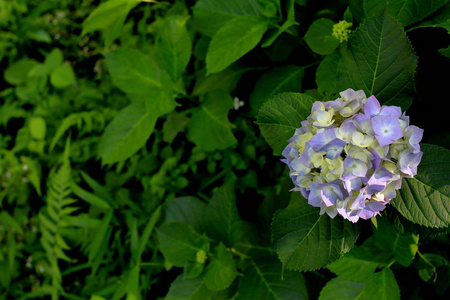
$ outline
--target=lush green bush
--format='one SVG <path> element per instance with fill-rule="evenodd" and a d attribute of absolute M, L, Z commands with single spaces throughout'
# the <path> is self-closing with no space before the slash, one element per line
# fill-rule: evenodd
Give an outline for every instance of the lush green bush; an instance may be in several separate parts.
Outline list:
<path fill-rule="evenodd" d="M 450 4 L 445 0 L 341 0 L 337 1 L 289 0 L 199 0 L 195 1 L 109 0 L 0 0 L 0 299 L 50 298 L 55 299 L 290 299 L 434 299 L 448 297 L 449 276 L 448 235 L 450 200 L 450 129 L 445 103 L 449 84 Z M 289 173 L 279 156 L 301 121 L 309 114 L 312 102 L 332 100 L 348 87 L 375 96 L 384 104 L 400 106 L 424 132 L 423 159 L 415 178 L 404 179 L 402 189 L 379 217 L 352 223 L 338 216 L 332 219 L 306 203 L 298 192 L 289 192 L 293 187 Z"/>

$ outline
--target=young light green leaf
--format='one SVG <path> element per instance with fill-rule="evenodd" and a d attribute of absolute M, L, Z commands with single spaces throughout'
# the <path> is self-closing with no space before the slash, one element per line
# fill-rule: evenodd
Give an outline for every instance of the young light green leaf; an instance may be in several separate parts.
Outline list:
<path fill-rule="evenodd" d="M 222 90 L 214 90 L 206 94 L 203 104 L 193 112 L 188 128 L 188 138 L 200 148 L 211 151 L 216 150 L 222 150 L 235 145 L 237 141 L 233 134 L 231 129 L 232 127 L 228 119 L 228 114 L 233 102 L 229 94 Z"/>
<path fill-rule="evenodd" d="M 26 58 L 21 60 L 20 60 L 10 65 L 5 71 L 3 75 L 6 82 L 12 85 L 19 85 L 25 83 L 27 79 L 27 76 L 30 70 L 35 66 L 39 64 L 37 61 Z"/>
<path fill-rule="evenodd" d="M 232 283 L 238 273 L 233 259 L 232 253 L 228 251 L 224 244 L 222 242 L 216 247 L 214 255 L 210 259 L 210 261 L 205 270 L 205 273 L 203 277 L 203 281 L 208 288 L 213 291 L 217 291 L 225 289 Z"/>
<path fill-rule="evenodd" d="M 367 20 L 356 30 L 352 34 L 349 39 L 346 51 L 343 52 L 337 75 L 337 90 L 341 91 L 351 87 L 355 90 L 363 89 L 367 95 L 374 95 L 383 103 L 389 101 L 392 106 L 397 101 L 403 101 L 404 98 L 409 96 L 413 88 L 415 70 L 417 66 L 417 58 L 405 33 L 395 20 L 390 16 L 384 13 L 384 15 Z"/>
<path fill-rule="evenodd" d="M 165 20 L 160 33 L 160 36 L 156 45 L 155 55 L 158 61 L 159 66 L 160 66 L 167 71 L 173 81 L 176 82 L 184 71 L 190 59 L 192 51 L 192 44 L 187 30 L 185 25 L 186 19 L 180 16 L 170 16 Z"/>
<path fill-rule="evenodd" d="M 147 55 L 135 49 L 127 49 L 117 49 L 103 54 L 106 58 L 108 68 L 110 72 L 115 85 L 124 92 L 133 94 L 146 92 L 153 89 L 162 88 L 161 77 L 161 72 L 155 61 Z"/>
<path fill-rule="evenodd" d="M 322 55 L 326 55 L 330 54 L 338 47 L 340 43 L 338 39 L 332 35 L 334 22 L 329 19 L 323 18 L 319 18 L 313 22 L 306 33 L 304 38 L 311 50 L 318 54 Z"/>
<path fill-rule="evenodd" d="M 260 129 L 268 144 L 272 147 L 274 155 L 281 155 L 281 153 L 288 143 L 287 140 L 291 138 L 297 128 L 301 127 L 300 122 L 306 119 L 309 115 L 311 111 L 312 105 L 315 99 L 304 94 L 296 93 L 282 93 L 275 96 L 264 104 L 258 114 L 256 123 L 258 124 Z"/>
<path fill-rule="evenodd" d="M 189 225 L 181 222 L 171 222 L 165 224 L 158 229 L 157 228 L 157 233 L 160 249 L 166 259 L 175 266 L 182 267 L 190 261 L 196 260 L 196 256 L 198 251 L 202 250 L 206 252 L 209 250 L 209 243 L 205 236 L 200 235 L 193 230 Z"/>
<path fill-rule="evenodd" d="M 195 23 L 199 25 L 200 30 L 209 36 L 213 36 L 216 31 L 233 18 L 250 15 L 251 16 L 261 16 L 258 6 L 257 0 L 229 0 L 225 1 L 209 0 L 199 0 L 193 8 L 194 17 Z"/>
<path fill-rule="evenodd" d="M 87 191 L 83 189 L 74 182 L 73 181 L 70 183 L 70 187 L 73 193 L 83 200 L 87 202 L 92 205 L 104 210 L 112 209 L 108 202 L 98 196 Z"/>
<path fill-rule="evenodd" d="M 271 257 L 270 257 L 254 262 L 245 269 L 244 275 L 239 281 L 238 295 L 237 300 L 286 299 L 294 299 L 298 300 L 305 299 L 309 299 L 305 282 L 302 273 L 288 270 L 282 271 L 279 261 Z"/>
<path fill-rule="evenodd" d="M 217 189 L 207 207 L 205 213 L 205 229 L 211 237 L 219 241 L 222 241 L 231 247 L 237 242 L 239 241 L 243 233 L 243 223 L 238 213 L 235 200 L 234 187 L 234 181 L 228 181 L 221 187 Z"/>
<path fill-rule="evenodd" d="M 214 35 L 209 46 L 206 58 L 207 74 L 220 72 L 251 50 L 258 44 L 266 30 L 268 25 L 267 21 L 261 18 L 252 16 L 246 16 L 244 17 L 234 18 L 221 27 Z"/>
<path fill-rule="evenodd" d="M 46 124 L 45 120 L 41 117 L 34 117 L 30 118 L 28 125 L 29 130 L 32 138 L 36 139 L 37 140 L 42 140 L 45 138 L 46 134 Z"/>
<path fill-rule="evenodd" d="M 83 29 L 81 35 L 83 36 L 88 33 L 98 30 L 103 30 L 105 33 L 105 46 L 107 47 L 111 45 L 118 35 L 121 28 L 129 12 L 142 1 L 139 0 L 109 0 L 109 1 L 101 3 L 98 7 L 94 9 L 88 17 L 84 21 L 82 25 Z"/>
<path fill-rule="evenodd" d="M 302 80 L 304 76 L 304 68 L 302 67 L 291 65 L 276 68 L 267 72 L 262 75 L 255 85 L 254 90 L 250 97 L 250 106 L 253 113 L 256 114 L 264 103 L 278 93 L 285 92 L 300 92 L 302 87 Z"/>
<path fill-rule="evenodd" d="M 272 225 L 272 236 L 278 256 L 282 263 L 285 269 L 304 271 L 317 269 L 325 266 L 336 260 L 344 253 L 348 252 L 354 245 L 359 234 L 358 228 L 353 224 L 348 221 L 338 217 L 331 219 L 327 214 L 319 215 L 319 209 L 308 204 L 306 200 L 301 197 L 300 193 L 296 192 L 291 196 L 291 201 L 287 208 L 279 211 L 275 214 Z"/>
<path fill-rule="evenodd" d="M 75 74 L 70 64 L 64 64 L 55 68 L 50 74 L 50 82 L 54 87 L 59 88 L 65 88 L 71 85 L 75 80 L 76 79 Z"/>
<path fill-rule="evenodd" d="M 390 202 L 405 218 L 414 223 L 425 226 L 435 228 L 448 227 L 450 223 L 450 151 L 441 147 L 429 144 L 422 144 L 421 148 L 424 154 L 421 162 L 418 167 L 418 174 L 413 178 L 403 179 L 402 188 L 397 191 L 397 197 Z"/>
<path fill-rule="evenodd" d="M 197 300 L 201 299 L 207 300 L 211 299 L 212 292 L 208 289 L 204 283 L 203 283 L 201 278 L 183 279 L 183 274 L 181 274 L 173 281 L 169 289 L 168 293 L 164 299 L 167 300 Z"/>

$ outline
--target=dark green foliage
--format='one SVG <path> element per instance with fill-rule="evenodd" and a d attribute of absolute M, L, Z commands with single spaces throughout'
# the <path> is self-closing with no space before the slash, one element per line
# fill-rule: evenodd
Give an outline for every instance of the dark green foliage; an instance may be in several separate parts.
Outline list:
<path fill-rule="evenodd" d="M 448 88 L 450 9 L 448 1 L 408 0 L 385 1 L 241 0 L 153 1 L 123 0 L 0 0 L 0 299 L 123 299 L 210 300 L 315 299 L 406 299 L 446 297 L 449 279 L 448 234 L 449 219 L 448 140 L 450 130 L 444 105 Z M 348 88 L 361 89 L 388 104 L 401 106 L 411 117 L 411 123 L 425 129 L 422 160 L 417 177 L 404 180 L 402 189 L 381 217 L 356 224 L 322 215 L 296 192 L 288 192 L 293 186 L 279 156 L 297 127 L 310 113 L 314 100 L 333 100 L 338 92 Z M 333 35 L 333 27 L 344 19 L 349 28 L 346 38 Z"/>

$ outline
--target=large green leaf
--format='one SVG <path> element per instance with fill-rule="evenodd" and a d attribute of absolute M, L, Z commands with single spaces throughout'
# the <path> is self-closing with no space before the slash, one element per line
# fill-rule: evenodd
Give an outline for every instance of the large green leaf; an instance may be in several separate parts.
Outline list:
<path fill-rule="evenodd" d="M 167 71 L 173 81 L 176 82 L 184 71 L 190 59 L 192 50 L 192 43 L 185 25 L 186 19 L 180 16 L 169 16 L 164 22 L 160 32 L 160 36 L 156 45 L 155 55 L 158 60 L 158 64 Z"/>
<path fill-rule="evenodd" d="M 161 72 L 155 61 L 147 55 L 137 50 L 124 48 L 122 49 L 117 49 L 103 54 L 106 58 L 108 68 L 110 72 L 115 85 L 124 92 L 133 94 L 146 92 L 153 89 L 162 88 L 161 77 Z"/>
<path fill-rule="evenodd" d="M 379 243 L 383 245 L 385 250 L 392 252 L 397 262 L 404 266 L 408 266 L 412 263 L 418 248 L 419 236 L 411 233 L 398 230 L 396 227 L 390 224 L 383 224 L 387 222 L 382 222 L 379 227 L 374 236 Z"/>
<path fill-rule="evenodd" d="M 268 25 L 266 20 L 258 17 L 250 16 L 246 16 L 233 19 L 228 22 L 215 33 L 211 41 L 206 57 L 207 73 L 209 74 L 219 72 L 223 70 L 251 50 L 258 44 L 266 30 Z"/>
<path fill-rule="evenodd" d="M 332 219 L 326 214 L 319 215 L 319 209 L 309 205 L 299 192 L 294 192 L 291 198 L 291 201 L 287 208 L 279 211 L 275 214 L 272 226 L 272 236 L 278 256 L 282 263 L 284 268 L 295 270 L 304 271 L 317 269 L 325 266 L 336 260 L 344 253 L 348 252 L 353 246 L 359 234 L 359 231 L 356 225 L 338 216 Z"/>
<path fill-rule="evenodd" d="M 337 75 L 337 88 L 339 92 L 349 88 L 356 90 L 363 89 L 367 95 L 375 95 L 380 102 L 388 102 L 392 105 L 405 101 L 404 98 L 408 98 L 413 88 L 415 70 L 417 66 L 417 58 L 403 30 L 391 16 L 385 14 L 365 21 L 349 38 L 346 50 L 343 52 Z"/>
<path fill-rule="evenodd" d="M 254 16 L 260 16 L 261 14 L 258 8 L 257 0 L 199 0 L 193 8 L 194 18 L 195 23 L 199 25 L 201 31 L 210 36 L 213 36 L 216 31 L 233 18 L 249 15 Z"/>
<path fill-rule="evenodd" d="M 445 4 L 449 0 L 433 0 L 435 1 L 424 0 L 364 0 L 361 6 L 361 2 L 351 1 L 351 6 L 352 11 L 358 11 L 355 15 L 360 21 L 363 18 L 368 18 L 375 15 L 384 13 L 387 9 L 387 13 L 396 19 L 401 26 L 407 26 L 419 21 L 433 13 Z M 357 8 L 354 6 L 360 6 Z"/>
<path fill-rule="evenodd" d="M 205 228 L 211 237 L 225 243 L 230 247 L 240 240 L 243 232 L 243 223 L 238 213 L 235 200 L 234 186 L 234 182 L 228 181 L 221 187 L 217 189 L 205 212 Z"/>
<path fill-rule="evenodd" d="M 295 299 L 295 300 L 308 299 L 308 295 L 306 285 L 302 275 L 300 272 L 285 270 L 283 273 L 279 262 L 271 257 L 269 257 L 264 259 L 254 262 L 245 269 L 244 275 L 239 282 L 239 294 L 236 300 L 272 300 Z"/>
<path fill-rule="evenodd" d="M 301 127 L 300 122 L 306 119 L 311 113 L 312 104 L 315 100 L 315 99 L 304 94 L 296 93 L 282 93 L 277 95 L 265 103 L 259 112 L 257 119 L 257 123 L 263 135 L 270 146 L 272 147 L 274 155 L 281 155 L 282 150 L 286 147 L 288 143 L 287 140 L 293 136 L 295 129 Z"/>
<path fill-rule="evenodd" d="M 167 300 L 201 300 L 199 299 L 206 300 L 211 299 L 212 292 L 205 285 L 200 278 L 188 279 L 184 279 L 182 273 L 174 280 L 170 286 L 168 293 L 164 299 Z"/>
<path fill-rule="evenodd" d="M 338 39 L 332 35 L 334 22 L 329 19 L 323 18 L 319 18 L 313 22 L 306 33 L 304 38 L 309 47 L 316 53 L 322 55 L 326 55 L 330 54 L 338 47 L 340 43 Z"/>
<path fill-rule="evenodd" d="M 264 103 L 278 93 L 285 92 L 300 92 L 302 87 L 302 80 L 304 76 L 304 67 L 301 67 L 293 65 L 289 65 L 277 68 L 276 68 L 267 72 L 262 75 L 255 85 L 255 87 L 250 97 L 250 104 L 252 112 L 256 114 Z"/>
<path fill-rule="evenodd" d="M 199 147 L 203 149 L 212 151 L 217 149 L 222 150 L 235 145 L 237 141 L 231 130 L 232 126 L 228 119 L 228 114 L 233 102 L 230 95 L 226 92 L 222 90 L 214 90 L 206 94 L 203 104 L 193 112 L 188 128 L 189 130 L 188 135 L 189 139 Z"/>
<path fill-rule="evenodd" d="M 207 205 L 206 203 L 194 197 L 187 196 L 185 197 L 180 197 L 172 200 L 164 204 L 165 212 L 165 222 L 172 222 L 176 221 L 183 222 L 191 226 L 198 232 L 202 232 L 204 227 L 204 215 Z"/>
<path fill-rule="evenodd" d="M 208 265 L 205 270 L 205 273 L 203 277 L 203 281 L 208 288 L 213 291 L 217 291 L 225 289 L 232 283 L 234 279 L 238 274 L 236 268 L 233 258 L 232 253 L 227 249 L 223 243 L 220 243 L 215 250 L 214 256 L 211 257 Z"/>
<path fill-rule="evenodd" d="M 105 45 L 108 47 L 115 39 L 117 37 L 122 26 L 125 21 L 126 17 L 131 10 L 141 2 L 140 0 L 109 0 L 109 1 L 101 3 L 98 7 L 94 9 L 88 17 L 84 21 L 82 25 L 83 28 L 81 36 L 97 30 L 103 30 L 105 33 Z"/>
<path fill-rule="evenodd" d="M 103 164 L 111 164 L 115 162 L 122 161 L 128 158 L 143 147 L 153 131 L 157 119 L 162 115 L 168 112 L 168 109 L 176 107 L 172 106 L 166 104 L 165 94 L 161 92 L 162 101 L 155 100 L 150 102 L 138 102 L 131 104 L 120 111 L 106 128 L 102 136 L 100 143 L 100 150 Z"/>
<path fill-rule="evenodd" d="M 402 187 L 397 193 L 397 197 L 390 202 L 402 215 L 410 221 L 424 226 L 437 228 L 440 227 L 448 227 L 450 223 L 450 151 L 441 147 L 429 144 L 423 144 L 421 147 L 424 154 L 421 162 L 418 167 L 418 174 L 413 178 L 402 179 Z"/>
<path fill-rule="evenodd" d="M 320 294 L 319 300 L 330 300 L 334 299 L 351 300 L 356 299 L 379 300 L 393 300 L 400 299 L 400 291 L 393 273 L 389 268 L 384 268 L 383 270 L 365 277 L 360 277 L 359 280 L 350 280 L 339 277 L 331 279 L 322 290 Z"/>
<path fill-rule="evenodd" d="M 209 243 L 206 237 L 197 233 L 187 224 L 180 222 L 171 222 L 165 224 L 158 229 L 157 228 L 157 233 L 160 249 L 166 259 L 175 266 L 184 267 L 186 263 L 197 260 L 196 259 L 198 251 L 208 252 L 209 248 Z"/>

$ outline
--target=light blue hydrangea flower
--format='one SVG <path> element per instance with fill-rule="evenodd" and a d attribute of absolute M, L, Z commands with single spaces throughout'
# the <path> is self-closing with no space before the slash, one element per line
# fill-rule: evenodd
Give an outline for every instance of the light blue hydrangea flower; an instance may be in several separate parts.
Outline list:
<path fill-rule="evenodd" d="M 402 113 L 399 107 L 381 105 L 375 96 L 366 97 L 365 92 L 348 89 L 340 93 L 340 97 L 333 101 L 323 102 L 318 101 L 314 103 L 309 117 L 303 121 L 282 153 L 285 158 L 281 160 L 289 166 L 291 178 L 294 184 L 292 191 L 298 191 L 307 199 L 309 204 L 320 208 L 320 214 L 326 213 L 332 218 L 338 215 L 353 222 L 377 216 L 396 195 L 396 190 L 401 188 L 402 178 L 415 176 L 423 154 L 420 150 L 420 142 L 423 136 L 423 130 L 409 123 L 409 117 Z"/>

